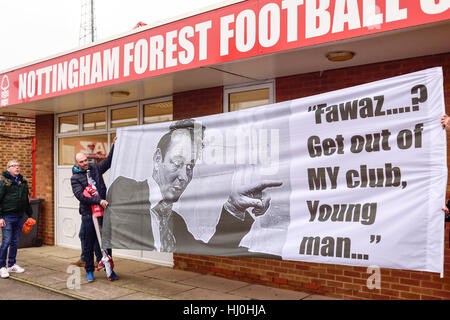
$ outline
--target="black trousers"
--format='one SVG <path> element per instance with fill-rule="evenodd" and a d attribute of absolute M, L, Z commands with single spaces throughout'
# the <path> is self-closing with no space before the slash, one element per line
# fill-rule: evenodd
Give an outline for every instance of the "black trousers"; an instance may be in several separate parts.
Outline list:
<path fill-rule="evenodd" d="M 97 241 L 97 237 L 93 221 L 92 216 L 82 215 L 82 221 L 81 225 L 80 232 L 84 234 L 84 243 L 82 243 L 83 248 L 82 249 L 86 264 L 85 263 L 85 268 L 86 272 L 92 272 L 95 270 L 94 263 L 94 252 L 95 244 Z M 112 257 L 112 249 L 106 249 L 108 255 Z M 102 226 L 103 218 L 98 218 L 100 228 Z"/>

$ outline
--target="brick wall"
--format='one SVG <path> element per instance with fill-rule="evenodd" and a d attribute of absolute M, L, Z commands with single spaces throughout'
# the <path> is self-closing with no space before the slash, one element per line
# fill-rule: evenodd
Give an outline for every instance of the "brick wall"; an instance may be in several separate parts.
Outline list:
<path fill-rule="evenodd" d="M 38 238 L 42 239 L 45 244 L 54 245 L 54 207 L 54 134 L 54 115 L 42 115 L 40 116 L 36 116 L 36 197 L 44 200 L 41 207 L 38 229 Z"/>
<path fill-rule="evenodd" d="M 188 118 L 205 116 L 213 114 L 222 113 L 223 109 L 222 105 L 223 95 L 223 87 L 214 87 L 205 89 L 186 92 L 176 93 L 173 96 L 173 119 L 176 120 Z"/>
<path fill-rule="evenodd" d="M 231 279 L 240 280 L 276 287 L 325 295 L 335 297 L 353 299 L 450 299 L 450 253 L 448 236 L 450 228 L 446 226 L 445 247 L 445 276 L 441 279 L 438 274 L 402 270 L 386 269 L 381 269 L 381 289 L 369 290 L 365 284 L 369 275 L 363 267 L 346 266 L 253 258 L 235 258 L 179 254 L 174 254 L 174 268 L 188 270 L 205 274 L 211 274 Z M 444 83 L 446 110 L 450 114 L 450 53 L 444 54 L 368 65 L 342 69 L 291 76 L 276 79 L 276 98 L 277 102 L 294 99 L 326 92 L 438 66 L 442 66 L 444 71 Z M 175 99 L 181 95 L 184 100 L 184 108 L 196 113 L 195 108 L 197 96 L 196 91 L 191 93 L 175 95 Z M 222 112 L 221 108 L 217 108 L 220 98 L 216 95 L 210 109 L 205 109 L 202 104 L 202 115 Z M 179 113 L 185 117 L 191 114 L 184 111 Z"/>
<path fill-rule="evenodd" d="M 35 135 L 35 123 L 33 118 L 29 118 L 6 116 L 0 116 L 0 171 L 2 172 L 6 170 L 7 162 L 12 159 L 17 159 L 21 165 L 21 173 L 28 182 L 29 186 L 30 196 L 32 195 L 33 186 L 32 165 L 32 139 Z"/>

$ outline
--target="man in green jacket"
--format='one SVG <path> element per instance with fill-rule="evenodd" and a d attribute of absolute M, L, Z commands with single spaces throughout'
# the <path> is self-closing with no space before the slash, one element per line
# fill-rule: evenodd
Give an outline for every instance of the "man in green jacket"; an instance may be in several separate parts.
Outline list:
<path fill-rule="evenodd" d="M 24 213 L 31 217 L 32 215 L 32 209 L 30 204 L 28 187 L 27 182 L 20 173 L 20 163 L 16 160 L 10 160 L 7 165 L 7 171 L 3 172 L 0 178 L 0 226 L 2 229 L 2 242 L 0 250 L 0 278 L 8 278 L 10 272 L 19 273 L 25 272 L 23 268 L 16 264 L 16 258 L 19 240 L 24 220 Z M 6 259 L 8 255 L 8 264 L 6 264 Z"/>

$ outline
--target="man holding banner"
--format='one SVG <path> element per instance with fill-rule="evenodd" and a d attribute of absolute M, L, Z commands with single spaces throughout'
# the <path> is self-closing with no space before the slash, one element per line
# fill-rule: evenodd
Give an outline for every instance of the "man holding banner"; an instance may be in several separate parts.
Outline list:
<path fill-rule="evenodd" d="M 84 236 L 82 243 L 82 254 L 85 259 L 86 278 L 88 282 L 94 281 L 94 249 L 96 240 L 96 232 L 92 218 L 92 205 L 96 205 L 100 206 L 104 209 L 109 205 L 105 199 L 106 195 L 106 186 L 102 175 L 110 168 L 114 150 L 114 141 L 107 159 L 95 164 L 90 164 L 86 154 L 81 152 L 76 154 L 75 159 L 76 163 L 72 169 L 71 185 L 74 196 L 79 200 L 79 212 L 81 216 L 81 231 Z M 94 181 L 99 194 L 99 197 L 92 197 L 84 192 L 87 186 L 93 184 L 90 180 Z M 113 274 L 113 279 L 118 279 L 117 275 Z M 112 255 L 112 251 L 108 250 L 109 257 Z"/>

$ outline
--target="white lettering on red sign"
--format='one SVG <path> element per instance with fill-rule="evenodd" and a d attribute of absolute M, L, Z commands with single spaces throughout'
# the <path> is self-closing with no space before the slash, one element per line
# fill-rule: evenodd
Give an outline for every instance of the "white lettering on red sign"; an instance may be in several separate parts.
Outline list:
<path fill-rule="evenodd" d="M 334 41 L 450 19 L 450 0 L 422 0 L 418 1 L 396 0 L 249 0 L 136 33 L 14 71 L 0 76 L 7 75 L 13 85 L 9 90 L 8 104 L 12 104 L 40 99 L 109 85 L 115 83 L 141 79 L 171 72 L 217 64 L 264 54 L 293 49 Z"/>
<path fill-rule="evenodd" d="M 429 14 L 439 14 L 444 12 L 449 9 L 450 9 L 450 1 L 446 0 L 441 0 L 436 3 L 436 1 L 434 0 L 420 0 L 421 9 L 422 9 L 424 13 Z"/>

